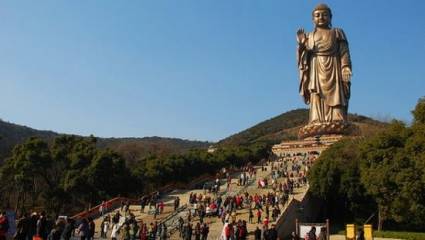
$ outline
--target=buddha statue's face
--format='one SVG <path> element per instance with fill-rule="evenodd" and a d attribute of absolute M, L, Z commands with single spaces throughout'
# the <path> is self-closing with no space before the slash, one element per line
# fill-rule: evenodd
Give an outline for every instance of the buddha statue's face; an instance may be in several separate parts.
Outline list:
<path fill-rule="evenodd" d="M 316 26 L 316 27 L 323 28 L 329 28 L 331 23 L 331 15 L 329 11 L 325 9 L 318 9 L 313 12 L 313 21 Z"/>

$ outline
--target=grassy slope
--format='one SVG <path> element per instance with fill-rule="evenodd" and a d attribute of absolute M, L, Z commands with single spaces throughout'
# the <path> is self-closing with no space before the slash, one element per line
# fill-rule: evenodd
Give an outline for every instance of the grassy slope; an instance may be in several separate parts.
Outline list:
<path fill-rule="evenodd" d="M 396 231 L 373 231 L 373 237 L 387 238 L 392 239 L 397 239 L 416 240 L 425 240 L 425 233 L 421 232 L 414 232 Z M 342 230 L 337 232 L 338 235 L 342 235 L 345 236 L 345 230 Z"/>
<path fill-rule="evenodd" d="M 308 109 L 297 109 L 279 115 L 275 117 L 262 122 L 252 127 L 233 135 L 218 142 L 218 145 L 224 146 L 225 145 L 246 145 L 258 142 L 278 143 L 284 140 L 290 140 L 297 139 L 297 136 L 299 128 L 306 124 L 308 119 Z M 386 124 L 367 117 L 355 114 L 349 114 L 349 120 L 357 125 L 360 129 L 360 135 L 370 135 L 382 129 Z"/>

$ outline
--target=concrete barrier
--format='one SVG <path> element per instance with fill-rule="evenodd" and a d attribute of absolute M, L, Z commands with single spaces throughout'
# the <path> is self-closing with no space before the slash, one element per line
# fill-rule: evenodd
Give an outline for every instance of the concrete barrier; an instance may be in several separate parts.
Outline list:
<path fill-rule="evenodd" d="M 289 237 L 292 232 L 296 232 L 296 219 L 302 222 L 316 222 L 324 219 L 318 219 L 320 212 L 322 208 L 323 204 L 320 200 L 312 195 L 307 189 L 303 197 L 299 198 L 302 200 L 298 200 L 291 197 L 290 202 L 277 221 L 276 226 L 278 233 L 278 237 L 285 239 Z"/>

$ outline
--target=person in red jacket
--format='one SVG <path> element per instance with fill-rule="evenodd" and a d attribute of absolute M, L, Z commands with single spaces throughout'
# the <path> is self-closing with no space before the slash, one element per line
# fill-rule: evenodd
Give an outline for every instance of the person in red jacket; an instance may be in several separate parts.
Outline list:
<path fill-rule="evenodd" d="M 229 224 L 225 227 L 225 240 L 230 240 L 234 238 L 234 233 L 233 226 L 231 223 Z"/>
<path fill-rule="evenodd" d="M 263 221 L 263 225 L 267 227 L 268 227 L 269 221 L 268 216 L 266 216 Z"/>
<path fill-rule="evenodd" d="M 257 209 L 257 214 L 256 212 L 257 218 L 257 224 L 260 224 L 261 222 L 261 217 L 262 213 L 260 209 Z"/>
<path fill-rule="evenodd" d="M 9 225 L 8 220 L 6 214 L 6 212 L 1 212 L 0 215 L 0 240 L 6 240 L 6 234 L 9 228 Z"/>
<path fill-rule="evenodd" d="M 164 209 L 165 204 L 164 203 L 163 201 L 160 201 L 159 206 L 160 214 L 162 214 Z"/>

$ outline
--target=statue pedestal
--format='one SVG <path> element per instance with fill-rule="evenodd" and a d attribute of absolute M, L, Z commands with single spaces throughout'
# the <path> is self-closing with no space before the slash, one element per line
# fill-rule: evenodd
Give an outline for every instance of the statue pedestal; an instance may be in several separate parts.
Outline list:
<path fill-rule="evenodd" d="M 345 121 L 334 121 L 336 122 L 314 123 L 310 123 L 299 130 L 298 135 L 300 140 L 290 141 L 283 141 L 282 143 L 274 145 L 272 148 L 273 153 L 278 156 L 283 156 L 287 154 L 293 155 L 302 154 L 310 154 L 312 153 L 320 155 L 321 152 L 329 147 L 336 142 L 340 140 L 343 136 L 347 136 L 358 135 L 360 129 L 355 125 L 349 122 Z"/>
<path fill-rule="evenodd" d="M 304 139 L 309 137 L 313 137 L 327 135 L 351 135 L 356 131 L 358 131 L 357 127 L 349 122 L 345 121 L 333 121 L 335 122 L 314 123 L 310 123 L 300 129 L 298 135 L 300 139 Z"/>
<path fill-rule="evenodd" d="M 315 154 L 320 155 L 320 153 L 342 138 L 342 135 L 325 135 L 318 137 L 309 137 L 302 140 L 288 141 L 283 141 L 282 143 L 274 145 L 272 148 L 272 152 L 279 157 L 287 155 L 311 154 Z"/>

